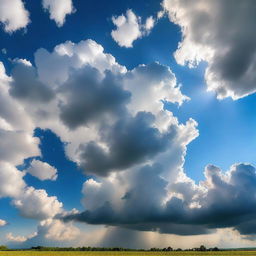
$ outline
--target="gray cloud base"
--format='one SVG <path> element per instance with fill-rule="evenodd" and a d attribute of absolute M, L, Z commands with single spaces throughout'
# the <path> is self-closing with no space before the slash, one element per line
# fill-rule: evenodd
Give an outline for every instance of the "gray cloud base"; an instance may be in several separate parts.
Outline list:
<path fill-rule="evenodd" d="M 220 170 L 214 166 L 208 166 L 206 170 L 206 177 L 205 184 L 207 191 L 202 192 L 202 190 L 193 188 L 191 182 L 177 183 L 172 186 L 172 191 L 183 195 L 183 200 L 174 196 L 163 205 L 161 199 L 166 195 L 167 181 L 161 177 L 161 166 L 157 165 L 153 166 L 146 166 L 139 170 L 136 175 L 135 182 L 127 192 L 122 199 L 124 202 L 124 207 L 120 210 L 116 208 L 110 201 L 106 201 L 99 207 L 93 211 L 89 210 L 84 212 L 63 217 L 65 221 L 74 220 L 95 224 L 103 224 L 123 227 L 143 231 L 157 231 L 161 233 L 166 233 L 182 235 L 186 235 L 205 234 L 213 232 L 215 228 L 231 227 L 237 230 L 244 235 L 255 235 L 255 216 L 256 174 L 254 166 L 243 164 L 233 165 L 227 177 L 224 177 Z M 189 187 L 195 194 L 200 207 L 191 208 L 189 205 L 193 200 L 187 202 L 185 187 Z"/>

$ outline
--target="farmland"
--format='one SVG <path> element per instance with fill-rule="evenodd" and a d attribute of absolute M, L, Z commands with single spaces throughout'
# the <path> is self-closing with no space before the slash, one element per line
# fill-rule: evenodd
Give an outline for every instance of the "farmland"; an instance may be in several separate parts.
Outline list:
<path fill-rule="evenodd" d="M 212 256 L 210 255 L 221 256 L 254 256 L 256 255 L 256 251 L 229 251 L 209 252 L 188 252 L 190 251 L 184 252 L 135 252 L 137 251 L 129 252 L 109 252 L 105 251 L 101 252 L 70 252 L 48 251 L 42 252 L 36 251 L 2 251 L 1 253 L 0 251 L 0 256 L 138 256 L 155 256 L 166 255 L 181 256 Z"/>

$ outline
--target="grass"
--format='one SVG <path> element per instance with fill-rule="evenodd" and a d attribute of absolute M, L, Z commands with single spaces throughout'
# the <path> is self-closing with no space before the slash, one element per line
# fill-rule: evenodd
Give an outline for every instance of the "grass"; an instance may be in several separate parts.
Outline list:
<path fill-rule="evenodd" d="M 106 256 L 141 256 L 157 256 L 161 255 L 172 256 L 170 255 L 177 256 L 212 256 L 210 255 L 217 256 L 254 256 L 256 255 L 256 251 L 230 251 L 208 252 L 109 252 L 105 251 L 101 252 L 71 252 L 49 251 L 42 252 L 36 251 L 5 251 L 7 252 L 2 251 L 1 253 L 0 251 L 0 256 Z"/>

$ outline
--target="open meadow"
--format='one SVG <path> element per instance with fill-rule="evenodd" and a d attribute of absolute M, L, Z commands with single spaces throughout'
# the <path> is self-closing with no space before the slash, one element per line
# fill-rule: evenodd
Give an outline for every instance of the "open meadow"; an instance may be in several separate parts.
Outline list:
<path fill-rule="evenodd" d="M 157 256 L 161 255 L 186 256 L 212 256 L 210 255 L 221 256 L 254 256 L 256 255 L 256 251 L 229 251 L 207 252 L 154 252 L 135 252 L 137 251 L 129 252 L 109 252 L 105 251 L 101 252 L 70 252 L 50 251 L 46 251 L 42 252 L 36 251 L 2 251 L 1 253 L 0 251 L 0 256 L 88 256 L 123 256 Z"/>

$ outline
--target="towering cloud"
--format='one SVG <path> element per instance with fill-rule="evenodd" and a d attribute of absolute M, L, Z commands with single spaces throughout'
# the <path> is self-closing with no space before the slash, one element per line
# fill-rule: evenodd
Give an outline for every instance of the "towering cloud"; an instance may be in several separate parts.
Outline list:
<path fill-rule="evenodd" d="M 105 53 L 102 46 L 91 40 L 86 40 L 78 43 L 66 42 L 56 46 L 52 52 L 40 48 L 35 54 L 35 66 L 24 60 L 16 60 L 10 77 L 6 75 L 3 66 L 0 75 L 0 96 L 7 101 L 4 109 L 0 108 L 2 143 L 0 147 L 0 172 L 1 180 L 0 197 L 11 197 L 12 204 L 17 208 L 22 216 L 40 220 L 37 233 L 32 237 L 26 239 L 26 243 L 36 243 L 38 239 L 71 241 L 79 235 L 79 230 L 70 222 L 61 221 L 79 221 L 91 224 L 101 224 L 140 231 L 156 231 L 163 233 L 183 235 L 208 234 L 219 228 L 228 227 L 247 235 L 253 235 L 255 212 L 255 189 L 256 175 L 254 166 L 243 164 L 233 165 L 228 173 L 224 173 L 217 167 L 210 165 L 205 168 L 205 180 L 197 184 L 184 173 L 184 164 L 187 147 L 199 134 L 196 121 L 192 119 L 182 123 L 169 111 L 164 108 L 164 103 L 182 105 L 189 98 L 183 95 L 174 75 L 169 68 L 158 63 L 140 65 L 131 70 L 119 64 L 112 55 Z M 51 165 L 33 159 L 25 171 L 19 171 L 16 166 L 22 164 L 27 158 L 40 156 L 39 139 L 33 137 L 33 132 L 36 127 L 52 130 L 64 142 L 66 156 L 80 167 L 85 175 L 91 175 L 90 179 L 85 180 L 82 191 L 84 211 L 67 213 L 58 198 L 43 189 L 36 189 L 26 184 L 23 178 L 27 172 L 42 180 L 55 179 L 56 171 Z M 14 189 L 10 190 L 10 184 L 16 184 Z M 11 111 L 8 106 L 12 106 L 17 112 Z M 23 118 L 18 119 L 17 111 Z M 10 240 L 15 240 L 15 236 L 10 236 Z M 7 154 L 6 148 L 12 152 Z M 29 120 L 24 124 L 23 119 Z"/>
<path fill-rule="evenodd" d="M 40 230 L 49 230 L 43 232 L 45 238 L 59 240 L 66 232 L 77 234 L 77 229 L 53 219 L 60 215 L 66 215 L 61 202 L 54 196 L 48 195 L 47 191 L 28 186 L 22 178 L 27 172 L 43 180 L 56 178 L 56 170 L 49 165 L 38 160 L 33 160 L 26 170 L 22 171 L 17 170 L 15 166 L 22 164 L 25 159 L 41 155 L 39 148 L 39 139 L 33 137 L 33 130 L 37 127 L 50 129 L 58 135 L 65 144 L 66 155 L 83 169 L 84 173 L 102 177 L 102 184 L 116 174 L 121 173 L 127 174 L 127 179 L 133 179 L 132 173 L 142 170 L 151 170 L 169 177 L 168 168 L 174 168 L 173 177 L 177 174 L 176 166 L 182 167 L 185 146 L 198 135 L 195 121 L 189 120 L 186 125 L 179 124 L 177 119 L 171 113 L 163 109 L 163 101 L 176 104 L 181 104 L 188 98 L 182 94 L 174 76 L 170 69 L 158 63 L 147 65 L 142 65 L 130 71 L 117 63 L 112 55 L 104 53 L 104 49 L 94 41 L 88 40 L 76 44 L 69 42 L 56 46 L 54 51 L 50 53 L 42 48 L 35 53 L 35 67 L 27 60 L 17 59 L 13 62 L 14 67 L 9 78 L 6 74 L 3 66 L 1 78 L 1 95 L 7 104 L 0 114 L 2 122 L 2 150 L 0 150 L 0 158 L 3 162 L 3 178 L 8 169 L 14 174 L 3 179 L 2 197 L 12 197 L 12 203 L 24 217 L 42 220 Z M 120 186 L 119 200 L 125 201 L 130 195 L 130 191 L 124 191 L 117 182 L 112 186 Z M 22 116 L 20 122 L 7 106 L 12 105 Z M 10 190 L 10 184 L 17 183 L 16 190 Z M 26 240 L 34 242 L 40 233 Z M 13 241 L 25 239 L 18 239 L 13 235 L 8 237 Z M 91 201 L 96 196 L 92 188 Z M 146 101 L 144 96 L 151 97 L 151 102 Z M 27 120 L 26 125 L 21 120 Z"/>
<path fill-rule="evenodd" d="M 234 100 L 243 97 L 256 91 L 256 77 L 254 72 L 256 65 L 256 49 L 255 45 L 256 38 L 254 30 L 254 26 L 256 19 L 255 13 L 256 3 L 252 0 L 235 2 L 232 0 L 219 0 L 215 1 L 207 0 L 194 1 L 182 0 L 164 0 L 162 4 L 165 10 L 168 12 L 170 20 L 180 26 L 182 34 L 182 40 L 179 45 L 178 49 L 175 53 L 175 57 L 178 63 L 183 65 L 196 66 L 202 61 L 207 62 L 208 66 L 206 70 L 205 77 L 208 89 L 216 92 L 218 98 L 232 97 Z"/>

